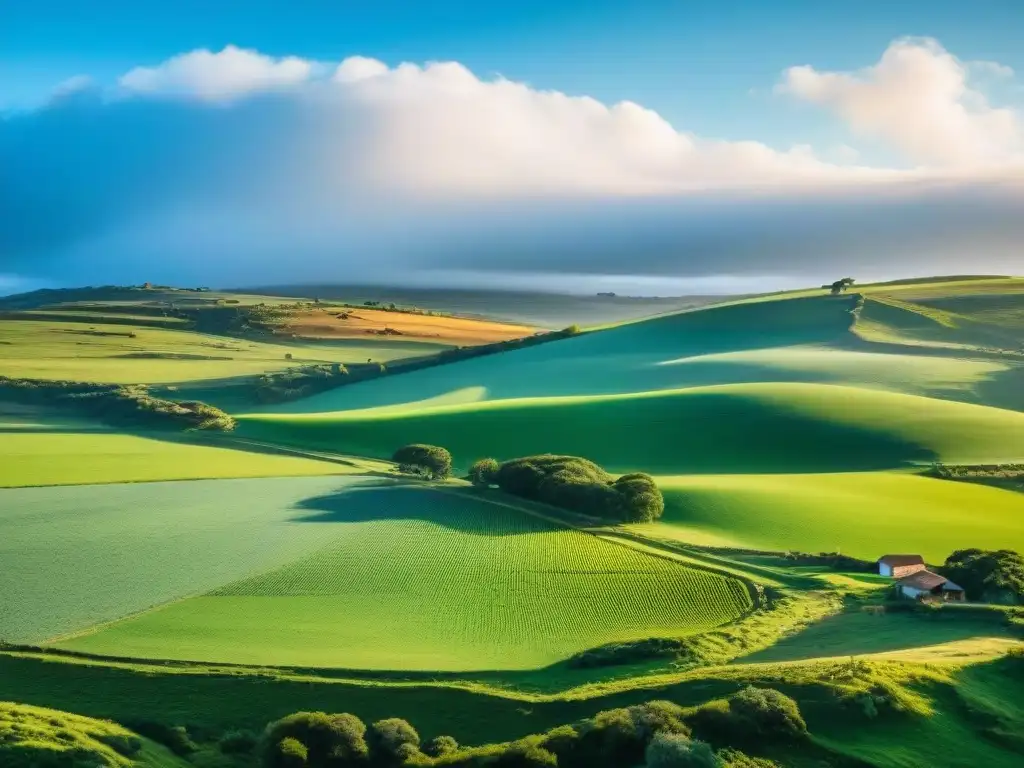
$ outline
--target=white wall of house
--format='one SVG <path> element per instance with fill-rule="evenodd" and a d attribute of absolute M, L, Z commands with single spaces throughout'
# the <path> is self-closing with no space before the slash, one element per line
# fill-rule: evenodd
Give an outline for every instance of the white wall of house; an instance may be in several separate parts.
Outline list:
<path fill-rule="evenodd" d="M 883 563 L 879 563 L 879 574 L 886 577 L 893 577 L 892 568 L 890 565 Z"/>
<path fill-rule="evenodd" d="M 917 599 L 920 595 L 928 594 L 928 590 L 922 590 L 906 585 L 902 585 L 900 588 L 903 596 L 912 599 Z"/>

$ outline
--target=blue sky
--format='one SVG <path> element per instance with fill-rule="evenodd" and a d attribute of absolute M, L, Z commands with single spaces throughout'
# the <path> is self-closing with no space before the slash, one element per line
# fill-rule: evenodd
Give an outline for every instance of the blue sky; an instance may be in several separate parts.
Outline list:
<path fill-rule="evenodd" d="M 341 206 L 361 227 L 303 226 L 311 274 L 334 262 L 326 254 L 406 251 L 405 262 L 440 273 L 478 269 L 462 252 L 502 252 L 495 270 L 538 269 L 536 252 L 573 253 L 564 266 L 567 273 L 622 271 L 620 253 L 584 256 L 594 216 L 632 233 L 639 218 L 648 222 L 637 235 L 651 251 L 652 273 L 668 275 L 672 254 L 685 251 L 677 276 L 733 278 L 748 247 L 723 237 L 729 230 L 765 234 L 764 204 L 753 194 L 767 183 L 811 173 L 800 158 L 806 152 L 820 165 L 865 166 L 860 175 L 927 169 L 906 183 L 952 174 L 941 191 L 916 192 L 910 202 L 922 222 L 939 209 L 968 217 L 968 207 L 951 202 L 949 185 L 975 200 L 990 200 L 976 185 L 992 182 L 992 168 L 1016 167 L 1024 92 L 1023 2 L 917 2 L 697 1 L 669 0 L 487 3 L 458 1 L 284 2 L 0 0 L 0 137 L 13 171 L 0 170 L 0 218 L 16 211 L 19 225 L 0 237 L 0 248 L 15 257 L 0 269 L 0 281 L 83 279 L 90 273 L 135 276 L 128 252 L 159 256 L 169 279 L 227 279 L 247 257 L 260 266 L 274 261 L 274 247 L 257 256 L 251 244 L 296 242 L 288 226 L 254 233 L 239 192 L 278 179 L 310 195 L 309 208 Z M 508 233 L 555 231 L 538 212 L 516 202 L 466 214 L 475 192 L 453 201 L 451 190 L 467 182 L 409 161 L 399 174 L 405 191 L 415 181 L 418 199 L 398 206 L 386 194 L 374 212 L 382 230 L 371 233 L 349 203 L 352 191 L 320 179 L 314 200 L 309 156 L 258 168 L 243 162 L 220 168 L 219 193 L 199 214 L 195 201 L 211 193 L 196 169 L 176 168 L 183 157 L 217 158 L 218 141 L 276 154 L 316 121 L 316 167 L 335 156 L 346 174 L 367 152 L 368 137 L 340 139 L 326 127 L 392 119 L 358 101 L 358 117 L 310 117 L 304 98 L 244 84 L 215 108 L 239 117 L 231 139 L 214 133 L 232 117 L 217 117 L 205 97 L 188 102 L 197 81 L 180 82 L 161 63 L 200 48 L 217 54 L 230 44 L 252 52 L 254 72 L 288 56 L 333 67 L 350 56 L 370 57 L 392 68 L 402 62 L 454 61 L 485 83 L 499 75 L 539 91 L 590 97 L 609 107 L 627 99 L 651 110 L 680 133 L 655 160 L 639 157 L 665 133 L 649 120 L 627 115 L 613 118 L 591 145 L 565 138 L 584 113 L 553 117 L 550 99 L 528 114 L 491 94 L 479 96 L 503 121 L 465 128 L 476 140 L 523 121 L 524 147 L 536 148 L 538 179 L 510 172 L 530 165 L 524 148 L 482 184 L 518 201 L 524 188 L 556 189 L 581 237 L 569 244 L 538 234 L 510 246 Z M 788 280 L 816 279 L 811 257 L 780 263 L 780 253 L 829 248 L 846 222 L 865 218 L 872 195 L 853 194 L 816 203 L 835 225 L 830 234 L 799 220 L 800 205 L 782 205 L 794 231 L 815 233 L 791 244 L 779 240 L 754 271 Z M 665 181 L 657 166 L 675 161 L 687 136 L 730 146 L 702 150 L 671 181 L 678 190 L 741 184 L 739 199 L 715 202 L 716 233 L 699 227 L 692 198 L 682 202 L 683 214 L 659 201 L 649 207 L 620 200 L 625 191 Z M 994 231 L 993 240 L 980 243 L 994 270 L 1005 264 L 1004 243 L 1016 235 L 1001 213 L 1015 201 L 993 192 L 992 203 L 944 241 L 971 242 L 972 232 Z M 917 125 L 897 111 L 902 77 L 921 77 L 950 107 Z M 56 84 L 85 74 L 103 98 L 87 106 L 48 102 Z M 614 168 L 591 168 L 578 158 L 556 180 L 545 176 L 551 163 L 579 145 L 601 163 L 607 153 L 619 157 Z M 863 247 L 886 247 L 909 259 L 936 247 L 904 231 Z M 429 255 L 380 232 L 411 221 L 433 235 Z M 462 147 L 464 138 L 442 133 L 394 137 L 400 148 Z M 121 77 L 139 66 L 160 70 L 144 89 L 111 97 Z M 146 210 L 139 206 L 137 174 L 151 161 L 163 174 Z M 100 124 L 110 137 L 123 130 L 134 154 L 82 138 L 82 126 Z M 916 41 L 900 54 L 907 66 L 883 68 L 884 55 L 909 37 Z M 240 120 L 245 109 L 282 133 L 255 132 Z M 428 94 L 448 110 L 425 76 L 418 95 L 401 92 L 418 105 Z M 750 163 L 745 141 L 781 154 Z M 500 145 L 478 147 L 484 161 L 516 142 L 503 133 Z M 966 94 L 949 96 L 948 78 L 962 76 Z M 840 183 L 832 168 L 814 168 L 826 184 Z M 802 64 L 813 68 L 803 80 L 786 74 Z M 40 238 L 47 227 L 68 232 L 65 238 Z M 865 256 L 866 268 L 880 270 L 885 261 Z M 688 228 L 666 230 L 666 222 L 692 221 Z M 505 232 L 501 245 L 487 239 Z M 479 160 L 466 173 L 479 175 Z"/>

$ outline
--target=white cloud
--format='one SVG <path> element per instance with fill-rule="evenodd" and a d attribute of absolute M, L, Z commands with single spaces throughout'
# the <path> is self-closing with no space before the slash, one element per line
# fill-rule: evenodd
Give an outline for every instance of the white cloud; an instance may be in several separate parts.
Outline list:
<path fill-rule="evenodd" d="M 498 78 L 482 79 L 455 62 L 389 65 L 357 56 L 333 66 L 294 58 L 277 59 L 231 46 L 219 52 L 195 51 L 123 75 L 111 98 L 68 98 L 0 121 L 0 210 L 13 210 L 20 226 L 0 229 L 0 253 L 13 255 L 8 271 L 37 275 L 41 263 L 80 265 L 84 274 L 98 265 L 158 263 L 195 274 L 200 282 L 237 280 L 239 269 L 282 270 L 284 279 L 317 279 L 332 274 L 448 269 L 545 270 L 706 274 L 816 269 L 853 260 L 889 267 L 903 257 L 933 266 L 934 254 L 967 247 L 987 254 L 992 270 L 1019 257 L 1023 189 L 1021 167 L 983 167 L 971 160 L 950 169 L 948 143 L 956 147 L 978 116 L 994 111 L 957 80 L 959 63 L 935 45 L 900 43 L 877 66 L 855 74 L 820 73 L 807 67 L 788 72 L 794 93 L 850 112 L 887 139 L 910 118 L 899 98 L 923 98 L 931 122 L 906 129 L 910 147 L 960 108 L 966 128 L 932 147 L 946 167 L 908 170 L 862 166 L 854 148 L 795 146 L 780 150 L 757 141 L 728 141 L 694 135 L 633 101 L 611 104 Z M 933 83 L 943 71 L 952 78 L 943 89 Z M 882 89 L 887 110 L 871 109 Z M 275 98 L 251 98 L 271 90 Z M 929 98 L 915 91 L 924 82 Z"/>
<path fill-rule="evenodd" d="M 273 58 L 251 50 L 229 45 L 219 52 L 199 49 L 173 57 L 154 67 L 136 67 L 119 78 L 119 86 L 127 93 L 196 98 L 209 101 L 229 100 L 247 94 L 290 86 L 309 80 L 314 72 L 314 63 L 295 57 Z"/>
<path fill-rule="evenodd" d="M 969 65 L 957 59 L 934 40 L 905 39 L 892 43 L 875 65 L 853 73 L 821 72 L 810 66 L 797 66 L 786 70 L 777 91 L 832 109 L 858 134 L 887 141 L 914 162 L 942 166 L 972 167 L 1024 162 L 1024 124 L 1020 114 L 1010 109 L 993 107 L 983 94 L 969 85 Z M 981 68 L 1008 76 L 1013 72 L 993 63 L 983 63 Z"/>

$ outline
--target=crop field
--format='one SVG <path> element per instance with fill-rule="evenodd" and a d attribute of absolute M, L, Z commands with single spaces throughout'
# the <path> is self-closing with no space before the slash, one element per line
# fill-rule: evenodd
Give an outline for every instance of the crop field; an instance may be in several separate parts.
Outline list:
<path fill-rule="evenodd" d="M 397 445 L 412 442 L 440 443 L 451 449 L 457 465 L 464 467 L 483 455 L 503 459 L 544 452 L 582 455 L 619 472 L 641 470 L 660 474 L 794 472 L 884 469 L 934 461 L 1004 463 L 1024 456 L 1024 414 L 994 408 L 858 388 L 793 383 L 736 385 L 602 397 L 538 398 L 423 408 L 242 416 L 240 431 L 267 440 L 319 448 L 331 446 L 357 455 L 386 456 Z"/>
<path fill-rule="evenodd" d="M 405 488 L 377 490 L 368 489 L 316 500 L 306 525 L 329 533 L 333 542 L 304 558 L 192 598 L 58 642 L 56 647 L 106 655 L 293 666 L 452 671 L 537 668 L 560 660 L 574 653 L 603 643 L 659 636 L 685 637 L 739 617 L 751 604 L 746 588 L 736 579 L 686 567 L 572 530 L 553 528 L 513 510 L 471 498 Z"/>
<path fill-rule="evenodd" d="M 368 358 L 381 362 L 440 351 L 448 346 L 427 342 L 374 339 L 312 343 L 271 343 L 203 334 L 188 331 L 118 324 L 86 324 L 64 321 L 0 320 L 0 374 L 18 378 L 63 379 L 104 383 L 170 383 L 223 378 L 282 370 L 295 365 L 331 362 L 365 362 Z"/>
<path fill-rule="evenodd" d="M 200 593 L 255 572 L 275 567 L 326 545 L 334 529 L 301 522 L 307 500 L 340 491 L 364 480 L 353 478 L 296 478 L 97 485 L 75 488 L 73 493 L 60 487 L 0 490 L 0 595 L 0 627 L 5 641 L 35 642 L 117 618 L 175 598 Z"/>
<path fill-rule="evenodd" d="M 470 345 L 503 341 L 529 336 L 537 330 L 532 327 L 464 317 L 390 311 L 366 308 L 328 307 L 293 313 L 281 324 L 282 328 L 304 338 L 343 339 L 366 339 L 368 334 L 382 333 L 389 329 L 402 339 L 424 341 L 440 344 Z"/>
<path fill-rule="evenodd" d="M 983 486 L 910 475 L 880 472 L 868 473 L 745 475 L 694 475 L 657 478 L 666 498 L 666 513 L 660 522 L 641 526 L 650 535 L 715 546 L 734 546 L 774 550 L 835 551 L 870 560 L 894 548 L 921 553 L 928 562 L 941 563 L 953 550 L 971 547 L 1024 549 L 1024 494 Z"/>

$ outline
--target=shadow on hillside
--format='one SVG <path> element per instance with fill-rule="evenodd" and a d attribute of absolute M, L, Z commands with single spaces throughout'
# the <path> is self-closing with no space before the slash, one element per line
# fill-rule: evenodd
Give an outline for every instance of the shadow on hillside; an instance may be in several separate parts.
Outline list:
<path fill-rule="evenodd" d="M 997 407 L 1019 411 L 1024 411 L 1024 365 L 1015 365 L 999 372 L 977 385 L 976 389 L 980 403 Z"/>
<path fill-rule="evenodd" d="M 465 533 L 490 536 L 514 535 L 544 529 L 543 524 L 499 507 L 488 509 L 472 498 L 440 492 L 424 487 L 411 486 L 400 481 L 377 481 L 343 489 L 339 492 L 312 497 L 298 503 L 294 507 L 307 513 L 291 518 L 291 522 L 318 523 L 355 523 L 388 520 L 414 520 L 432 523 Z"/>

